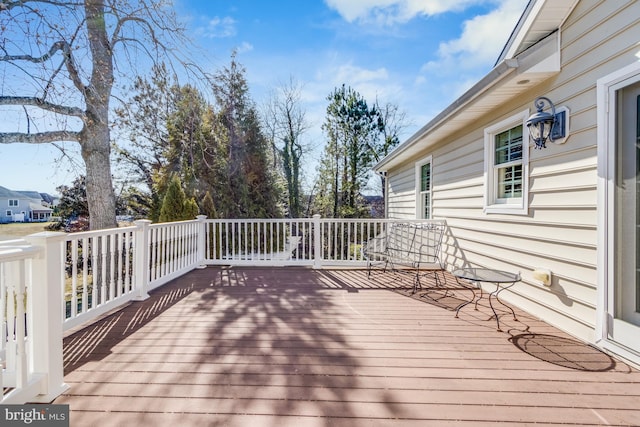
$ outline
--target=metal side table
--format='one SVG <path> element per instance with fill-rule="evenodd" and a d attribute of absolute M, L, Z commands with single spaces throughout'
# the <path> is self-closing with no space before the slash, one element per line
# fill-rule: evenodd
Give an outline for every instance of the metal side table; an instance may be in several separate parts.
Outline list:
<path fill-rule="evenodd" d="M 456 308 L 456 319 L 460 310 L 465 306 L 475 301 L 475 305 L 476 311 L 478 302 L 482 299 L 483 293 L 480 283 L 492 283 L 496 285 L 496 289 L 489 293 L 489 303 L 497 323 L 497 330 L 501 332 L 499 317 L 493 305 L 492 299 L 496 300 L 505 307 L 509 309 L 513 315 L 514 320 L 518 321 L 513 308 L 509 306 L 499 299 L 500 292 L 511 287 L 517 282 L 521 280 L 520 274 L 500 270 L 485 268 L 459 268 L 452 272 L 459 284 L 466 287 L 465 284 L 461 283 L 460 279 L 473 283 L 475 287 L 480 289 L 480 297 L 476 300 L 476 294 L 472 287 L 473 297 L 470 301 L 463 303 Z"/>

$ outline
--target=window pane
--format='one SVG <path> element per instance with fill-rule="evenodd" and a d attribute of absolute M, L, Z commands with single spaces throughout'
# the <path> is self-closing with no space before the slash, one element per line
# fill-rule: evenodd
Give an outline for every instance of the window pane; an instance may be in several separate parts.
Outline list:
<path fill-rule="evenodd" d="M 431 219 L 431 211 L 430 192 L 429 194 L 428 192 L 423 194 L 423 219 Z"/>
<path fill-rule="evenodd" d="M 498 171 L 498 198 L 517 198 L 522 197 L 522 164 L 509 167 L 501 168 Z"/>
<path fill-rule="evenodd" d="M 421 166 L 421 191 L 430 191 L 430 174 L 431 176 L 430 169 L 430 163 Z"/>
<path fill-rule="evenodd" d="M 523 148 L 522 143 L 523 129 L 522 124 L 511 129 L 496 135 L 495 138 L 495 165 L 516 161 L 522 159 L 522 152 Z"/>

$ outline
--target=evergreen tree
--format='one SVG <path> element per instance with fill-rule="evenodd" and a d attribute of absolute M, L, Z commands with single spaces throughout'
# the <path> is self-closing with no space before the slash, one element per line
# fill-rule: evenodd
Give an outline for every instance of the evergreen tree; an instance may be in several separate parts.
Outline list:
<path fill-rule="evenodd" d="M 364 98 L 357 91 L 343 85 L 327 97 L 329 103 L 323 129 L 327 135 L 329 140 L 325 150 L 325 158 L 321 166 L 321 193 L 324 199 L 331 196 L 332 200 L 331 212 L 326 212 L 331 216 L 338 217 L 359 217 L 364 215 L 361 191 L 366 184 L 374 155 L 372 148 L 379 135 L 379 113 L 375 107 L 369 108 Z"/>
<path fill-rule="evenodd" d="M 224 130 L 228 146 L 227 161 L 228 203 L 221 205 L 222 215 L 229 218 L 246 218 L 251 217 L 272 218 L 281 216 L 279 205 L 280 196 L 270 164 L 268 143 L 263 133 L 255 106 L 250 97 L 244 69 L 236 60 L 234 52 L 229 66 L 216 73 L 213 89 L 219 111 L 219 121 Z"/>
<path fill-rule="evenodd" d="M 334 90 L 328 97 L 327 113 L 323 127 L 328 139 L 320 166 L 318 182 L 318 193 L 315 199 L 315 209 L 323 215 L 334 217 L 359 217 L 368 215 L 361 193 L 369 180 L 373 164 L 379 161 L 391 151 L 399 142 L 399 134 L 404 127 L 404 113 L 398 112 L 398 107 L 388 103 L 381 108 L 377 100 L 373 107 L 369 107 L 365 99 L 356 91 L 349 87 L 343 86 Z M 383 190 L 385 182 L 383 178 L 382 183 Z"/>
<path fill-rule="evenodd" d="M 74 218 L 83 217 L 88 218 L 89 213 L 86 190 L 86 180 L 84 176 L 78 176 L 73 182 L 72 186 L 63 185 L 56 188 L 61 197 L 56 207 L 56 214 L 61 217 L 63 221 Z"/>
<path fill-rule="evenodd" d="M 193 197 L 186 200 L 183 207 L 183 219 L 186 220 L 196 219 L 199 214 L 199 209 L 197 203 Z"/>
<path fill-rule="evenodd" d="M 131 97 L 115 110 L 115 123 L 114 130 L 118 131 L 118 140 L 123 141 L 114 146 L 118 162 L 130 181 L 135 183 L 143 190 L 137 194 L 140 217 L 147 216 L 154 221 L 158 219 L 164 191 L 169 178 L 161 178 L 166 171 L 160 171 L 166 163 L 169 144 L 169 134 L 167 126 L 179 103 L 182 92 L 175 76 L 171 75 L 164 63 L 153 66 L 150 77 L 138 76 L 129 90 Z"/>
<path fill-rule="evenodd" d="M 197 170 L 200 166 L 202 148 L 204 143 L 203 128 L 204 113 L 207 108 L 207 104 L 202 95 L 197 89 L 189 85 L 180 87 L 180 93 L 174 110 L 169 116 L 167 122 L 168 144 L 164 152 L 166 162 L 162 167 L 155 183 L 158 192 L 162 195 L 167 187 L 167 179 L 175 175 L 179 177 L 182 183 L 184 192 L 190 197 L 197 193 L 199 179 Z"/>
<path fill-rule="evenodd" d="M 188 201 L 185 196 L 179 176 L 173 176 L 168 185 L 166 192 L 164 196 L 159 218 L 159 222 L 166 222 L 179 221 L 187 219 L 193 219 L 196 217 L 187 218 L 187 216 L 192 213 L 187 211 L 187 205 Z"/>
<path fill-rule="evenodd" d="M 207 191 L 203 199 L 201 206 L 201 212 L 209 218 L 214 219 L 218 217 L 214 202 L 210 192 Z"/>

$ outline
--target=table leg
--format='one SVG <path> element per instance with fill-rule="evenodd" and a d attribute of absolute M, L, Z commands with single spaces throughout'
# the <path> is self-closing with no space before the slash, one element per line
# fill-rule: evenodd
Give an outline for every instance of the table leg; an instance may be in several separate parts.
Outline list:
<path fill-rule="evenodd" d="M 457 308 L 455 318 L 459 318 L 459 311 L 464 307 L 469 304 L 473 303 L 476 299 L 475 288 L 466 286 L 460 282 L 458 278 L 456 278 L 457 283 L 461 286 L 467 289 L 471 290 L 473 295 L 471 300 L 460 304 Z M 482 288 L 480 287 L 481 294 L 480 299 L 482 298 Z M 477 311 L 477 300 L 476 302 L 475 308 Z M 477 283 L 475 287 L 479 287 L 477 285 Z"/>
<path fill-rule="evenodd" d="M 490 306 L 493 312 L 496 319 L 497 325 L 497 330 L 502 332 L 499 321 L 499 316 L 496 311 L 493 305 L 492 300 L 492 296 L 502 305 L 507 308 L 511 311 L 513 315 L 514 321 L 518 320 L 512 307 L 509 306 L 503 302 L 499 298 L 499 293 L 505 289 L 509 288 L 515 284 L 514 282 L 507 286 L 501 287 L 499 283 L 495 283 L 496 287 L 496 290 L 490 293 L 489 298 Z"/>

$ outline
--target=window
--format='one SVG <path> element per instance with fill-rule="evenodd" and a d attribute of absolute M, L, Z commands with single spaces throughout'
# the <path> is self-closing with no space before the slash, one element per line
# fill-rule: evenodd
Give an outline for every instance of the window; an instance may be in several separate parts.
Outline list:
<path fill-rule="evenodd" d="M 528 135 L 524 122 L 528 118 L 529 114 L 528 110 L 509 118 L 485 130 L 485 213 L 528 214 L 528 154 L 529 150 Z"/>
<path fill-rule="evenodd" d="M 432 219 L 432 165 L 431 156 L 416 163 L 416 219 Z"/>
<path fill-rule="evenodd" d="M 10 199 L 8 200 L 9 204 L 9 207 L 18 207 L 18 199 Z"/>
<path fill-rule="evenodd" d="M 6 212 L 6 216 L 8 217 L 12 217 L 13 213 L 12 210 L 7 210 Z"/>

